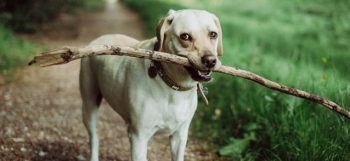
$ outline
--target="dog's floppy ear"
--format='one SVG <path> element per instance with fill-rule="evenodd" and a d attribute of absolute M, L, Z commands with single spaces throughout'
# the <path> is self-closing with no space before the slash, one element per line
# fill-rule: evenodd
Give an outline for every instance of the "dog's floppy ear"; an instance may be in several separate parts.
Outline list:
<path fill-rule="evenodd" d="M 162 50 L 165 39 L 165 33 L 171 24 L 173 19 L 174 18 L 170 15 L 176 11 L 170 10 L 167 17 L 161 19 L 158 24 L 156 28 L 157 43 L 155 45 L 154 50 L 159 51 L 161 51 Z"/>
<path fill-rule="evenodd" d="M 214 20 L 214 21 L 216 25 L 218 28 L 218 43 L 217 50 L 218 56 L 223 56 L 223 43 L 222 39 L 223 39 L 221 26 L 220 23 L 219 19 L 214 15 L 213 14 Z"/>

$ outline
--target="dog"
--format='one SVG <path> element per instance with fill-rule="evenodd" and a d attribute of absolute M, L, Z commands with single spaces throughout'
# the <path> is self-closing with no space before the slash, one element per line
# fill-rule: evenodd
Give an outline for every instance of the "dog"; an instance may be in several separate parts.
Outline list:
<path fill-rule="evenodd" d="M 90 161 L 98 161 L 99 142 L 96 130 L 96 123 L 98 119 L 98 113 L 100 102 L 104 98 L 108 103 L 126 122 L 131 146 L 131 161 L 147 161 L 147 145 L 150 138 L 157 132 L 162 132 L 169 135 L 172 161 L 183 161 L 188 134 L 189 127 L 197 106 L 197 83 L 202 82 L 207 82 L 211 80 L 211 71 L 220 67 L 221 63 L 217 56 L 223 55 L 222 32 L 219 20 L 215 15 L 206 11 L 185 9 L 176 11 L 170 10 L 167 15 L 159 21 L 156 30 L 156 37 L 141 42 L 131 37 L 117 34 L 102 36 L 92 41 L 89 45 L 115 45 L 146 49 L 170 53 L 188 58 L 192 66 L 188 67 L 169 63 L 158 62 L 139 58 L 111 56 L 101 56 L 85 58 L 81 60 L 80 81 L 80 91 L 82 99 L 82 112 L 83 122 L 89 134 L 90 156 Z"/>

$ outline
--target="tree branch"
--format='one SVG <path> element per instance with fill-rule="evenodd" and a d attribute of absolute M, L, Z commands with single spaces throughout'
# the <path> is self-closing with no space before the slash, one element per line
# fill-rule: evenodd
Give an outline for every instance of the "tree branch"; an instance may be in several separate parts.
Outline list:
<path fill-rule="evenodd" d="M 111 55 L 128 56 L 149 59 L 157 61 L 167 62 L 187 66 L 191 65 L 187 58 L 178 56 L 173 54 L 142 49 L 136 49 L 128 47 L 124 47 L 105 45 L 96 45 L 82 48 L 70 47 L 65 47 L 61 49 L 45 52 L 39 55 L 34 57 L 29 63 L 29 65 L 36 63 L 42 66 L 48 66 L 67 63 L 71 61 L 85 57 L 101 55 Z M 306 99 L 322 105 L 327 108 L 336 112 L 339 114 L 344 116 L 348 119 L 350 119 L 350 112 L 344 108 L 330 100 L 324 98 L 316 95 L 311 94 L 302 90 L 285 86 L 269 80 L 251 72 L 243 70 L 236 68 L 226 66 L 222 66 L 218 69 L 214 71 L 230 75 L 244 78 L 253 81 L 262 85 L 268 88 L 279 91 L 283 93 Z"/>

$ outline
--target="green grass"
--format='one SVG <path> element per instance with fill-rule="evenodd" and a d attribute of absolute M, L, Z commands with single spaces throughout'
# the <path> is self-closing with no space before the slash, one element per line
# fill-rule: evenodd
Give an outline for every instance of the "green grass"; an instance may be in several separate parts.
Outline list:
<path fill-rule="evenodd" d="M 39 46 L 35 45 L 29 41 L 21 40 L 15 37 L 10 30 L 6 28 L 0 24 L 0 72 L 4 72 L 10 69 L 26 65 L 29 58 L 31 56 L 37 52 L 39 48 Z"/>
<path fill-rule="evenodd" d="M 303 89 L 326 97 L 344 106 L 350 107 L 350 52 L 350 13 L 348 9 L 350 1 L 342 0 L 296 0 L 290 1 L 268 0 L 256 0 L 252 1 L 238 0 L 201 1 L 197 0 L 188 1 L 180 0 L 150 0 L 146 1 L 124 0 L 124 2 L 140 13 L 150 35 L 154 35 L 154 29 L 159 18 L 167 13 L 168 9 L 191 8 L 204 9 L 214 13 L 220 18 L 224 35 L 224 49 L 225 53 L 222 59 L 224 64 L 241 68 L 254 72 L 272 80 L 291 86 Z M 191 128 L 193 134 L 200 138 L 209 139 L 218 149 L 218 153 L 240 160 L 298 160 L 302 161 L 315 160 L 350 160 L 350 122 L 339 115 L 311 102 L 276 92 L 242 79 L 216 74 L 214 83 L 208 84 L 210 107 L 200 104 Z"/>

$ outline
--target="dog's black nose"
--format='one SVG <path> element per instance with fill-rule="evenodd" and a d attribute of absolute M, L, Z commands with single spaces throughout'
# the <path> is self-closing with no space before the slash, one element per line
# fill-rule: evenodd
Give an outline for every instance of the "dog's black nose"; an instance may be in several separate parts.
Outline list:
<path fill-rule="evenodd" d="M 216 64 L 217 61 L 215 56 L 213 55 L 206 55 L 201 58 L 202 63 L 206 66 L 205 67 L 209 68 L 213 68 Z"/>

